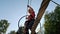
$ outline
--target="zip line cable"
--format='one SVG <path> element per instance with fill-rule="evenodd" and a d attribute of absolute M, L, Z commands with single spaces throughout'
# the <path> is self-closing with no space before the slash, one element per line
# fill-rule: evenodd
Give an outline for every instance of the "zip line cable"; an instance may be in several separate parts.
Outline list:
<path fill-rule="evenodd" d="M 60 6 L 60 4 L 57 3 L 52 0 L 51 0 L 52 2 L 59 6 Z"/>

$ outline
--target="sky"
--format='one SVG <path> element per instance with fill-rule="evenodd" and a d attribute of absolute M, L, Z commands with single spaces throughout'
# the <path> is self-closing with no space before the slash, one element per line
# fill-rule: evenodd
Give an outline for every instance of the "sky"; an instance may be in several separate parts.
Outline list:
<path fill-rule="evenodd" d="M 10 24 L 7 30 L 6 34 L 7 34 L 11 31 L 15 30 L 16 32 L 18 29 L 18 22 L 21 17 L 27 14 L 27 8 L 28 0 L 0 0 L 0 20 L 3 19 L 9 20 L 8 21 Z M 31 7 L 34 9 L 36 16 L 37 14 L 41 4 L 42 0 L 32 0 L 31 3 Z M 52 2 L 51 1 L 48 7 L 47 7 L 46 11 L 50 12 L 54 10 L 57 5 Z M 43 16 L 40 22 L 42 23 L 40 24 L 44 24 L 44 16 Z M 24 23 L 26 19 L 24 17 L 21 21 L 21 24 L 23 22 Z M 58 0 L 52 0 L 58 3 L 59 4 L 60 4 L 60 0 L 56 1 Z M 39 26 L 38 27 L 39 29 Z"/>

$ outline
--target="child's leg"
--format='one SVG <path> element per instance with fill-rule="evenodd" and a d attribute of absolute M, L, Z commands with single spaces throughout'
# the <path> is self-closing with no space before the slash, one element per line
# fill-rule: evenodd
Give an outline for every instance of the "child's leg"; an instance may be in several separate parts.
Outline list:
<path fill-rule="evenodd" d="M 30 29 L 30 31 L 34 23 L 35 19 L 32 19 L 30 23 L 29 22 Z M 36 34 L 36 32 L 33 33 Z"/>
<path fill-rule="evenodd" d="M 24 34 L 29 34 L 29 31 L 27 27 L 28 25 L 28 21 L 26 21 L 25 24 L 25 28 L 24 32 L 25 30 Z"/>
<path fill-rule="evenodd" d="M 24 33 L 25 34 L 29 34 L 28 28 L 25 28 Z"/>

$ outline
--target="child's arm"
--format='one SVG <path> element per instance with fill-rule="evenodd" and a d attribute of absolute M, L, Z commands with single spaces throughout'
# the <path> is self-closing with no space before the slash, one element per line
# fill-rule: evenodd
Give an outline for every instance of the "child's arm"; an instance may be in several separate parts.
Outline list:
<path fill-rule="evenodd" d="M 32 6 L 27 5 L 28 8 L 32 10 L 34 9 L 31 7 Z"/>

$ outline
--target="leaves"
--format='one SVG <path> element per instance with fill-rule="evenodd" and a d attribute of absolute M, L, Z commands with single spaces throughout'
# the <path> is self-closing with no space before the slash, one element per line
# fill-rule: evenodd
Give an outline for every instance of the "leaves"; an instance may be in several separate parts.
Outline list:
<path fill-rule="evenodd" d="M 10 34 L 16 34 L 16 32 L 14 31 L 9 32 L 11 33 L 7 33 Z"/>
<path fill-rule="evenodd" d="M 9 25 L 8 21 L 6 20 L 0 20 L 0 32 L 2 33 L 6 33 L 7 29 Z"/>
<path fill-rule="evenodd" d="M 55 34 L 60 33 L 60 7 L 58 6 L 57 6 L 54 11 L 54 12 L 49 13 L 45 14 L 45 25 L 44 23 L 45 30 L 45 34 Z"/>
<path fill-rule="evenodd" d="M 24 34 L 24 27 L 19 27 L 18 31 L 16 32 L 19 34 Z"/>

